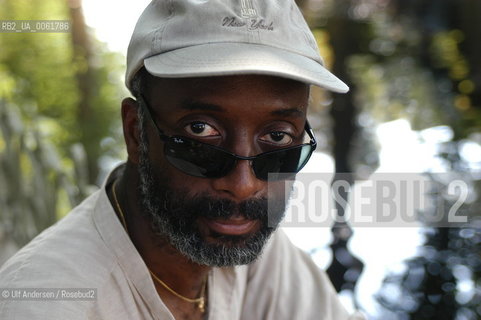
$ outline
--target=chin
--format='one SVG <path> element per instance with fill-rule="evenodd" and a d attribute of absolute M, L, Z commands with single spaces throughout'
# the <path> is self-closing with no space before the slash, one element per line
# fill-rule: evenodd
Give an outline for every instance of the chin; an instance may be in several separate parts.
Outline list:
<path fill-rule="evenodd" d="M 203 237 L 204 242 L 209 245 L 222 245 L 229 248 L 237 247 L 238 248 L 246 247 L 246 242 L 254 237 L 255 237 L 255 233 L 253 233 L 242 235 L 228 235 L 212 232 L 207 236 Z"/>

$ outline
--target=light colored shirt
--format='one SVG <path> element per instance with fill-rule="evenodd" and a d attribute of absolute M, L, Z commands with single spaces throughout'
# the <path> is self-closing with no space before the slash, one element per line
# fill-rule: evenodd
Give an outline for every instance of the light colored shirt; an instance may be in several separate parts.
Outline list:
<path fill-rule="evenodd" d="M 108 198 L 104 186 L 85 200 L 64 218 L 44 231 L 3 265 L 0 270 L 0 320 L 104 319 L 119 320 L 147 319 L 174 320 L 173 316 L 157 294 L 153 281 L 144 262 L 120 223 Z M 325 273 L 316 266 L 308 255 L 293 245 L 280 229 L 273 234 L 260 257 L 249 265 L 213 269 L 208 281 L 208 310 L 209 320 L 308 320 L 312 319 L 333 320 L 350 320 L 365 319 L 360 314 L 350 315 L 345 311 Z M 11 298 L 12 288 L 89 288 L 96 289 L 95 299 L 83 301 L 52 298 L 33 301 Z M 10 297 L 2 297 L 1 292 L 9 289 Z"/>

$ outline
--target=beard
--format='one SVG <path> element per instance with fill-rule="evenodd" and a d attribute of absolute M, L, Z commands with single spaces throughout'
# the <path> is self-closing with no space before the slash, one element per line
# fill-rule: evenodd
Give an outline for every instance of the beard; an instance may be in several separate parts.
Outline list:
<path fill-rule="evenodd" d="M 216 267 L 221 267 L 248 264 L 254 261 L 261 253 L 271 234 L 276 230 L 284 215 L 286 204 L 284 197 L 280 197 L 278 201 L 270 201 L 266 198 L 258 199 L 250 199 L 239 203 L 226 199 L 217 199 L 206 194 L 202 194 L 192 197 L 187 190 L 175 190 L 167 185 L 167 179 L 160 174 L 156 174 L 148 157 L 147 136 L 141 128 L 140 162 L 138 168 L 140 179 L 140 190 L 141 204 L 143 211 L 149 218 L 153 232 L 157 235 L 166 239 L 178 251 L 192 261 L 199 264 Z M 244 235 L 226 235 L 212 232 L 208 235 L 216 241 L 208 241 L 199 228 L 198 222 L 199 218 L 212 219 L 226 219 L 240 215 L 249 220 L 256 220 L 260 223 L 260 227 L 257 231 Z"/>

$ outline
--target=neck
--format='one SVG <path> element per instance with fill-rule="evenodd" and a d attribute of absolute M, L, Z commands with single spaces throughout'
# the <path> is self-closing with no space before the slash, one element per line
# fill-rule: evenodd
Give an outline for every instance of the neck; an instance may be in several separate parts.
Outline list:
<path fill-rule="evenodd" d="M 123 175 L 118 180 L 115 186 L 118 201 L 126 221 L 129 237 L 150 270 L 170 287 L 178 293 L 189 298 L 194 298 L 198 297 L 208 273 L 212 267 L 200 265 L 191 261 L 172 246 L 165 237 L 155 234 L 151 227 L 151 222 L 148 216 L 142 213 L 139 190 L 140 181 L 137 169 L 137 167 L 128 161 Z M 111 203 L 120 219 L 120 213 L 116 206 L 115 200 L 113 196 L 112 187 L 108 192 Z"/>

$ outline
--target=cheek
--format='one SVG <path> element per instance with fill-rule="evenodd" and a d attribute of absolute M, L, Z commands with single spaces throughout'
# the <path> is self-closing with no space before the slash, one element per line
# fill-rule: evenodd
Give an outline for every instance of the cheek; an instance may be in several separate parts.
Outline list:
<path fill-rule="evenodd" d="M 286 204 L 289 199 L 292 189 L 293 181 L 278 181 L 274 182 L 268 182 L 268 202 L 269 206 L 278 210 L 285 207 Z"/>
<path fill-rule="evenodd" d="M 204 193 L 210 190 L 209 184 L 209 180 L 201 178 L 193 177 L 181 172 L 181 171 L 174 167 L 165 159 L 158 159 L 155 168 L 155 172 L 157 177 L 162 177 L 159 183 L 166 185 L 170 189 L 174 190 L 181 191 L 188 197 L 193 198 L 193 197 Z"/>

